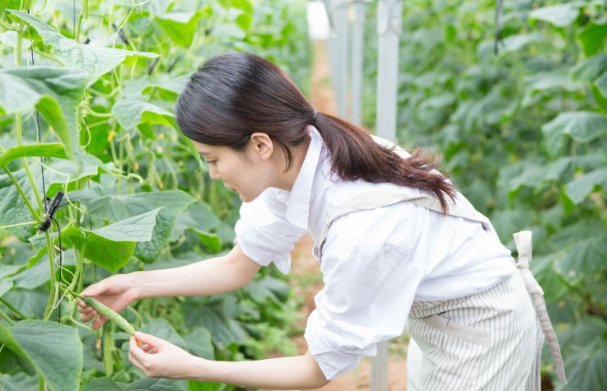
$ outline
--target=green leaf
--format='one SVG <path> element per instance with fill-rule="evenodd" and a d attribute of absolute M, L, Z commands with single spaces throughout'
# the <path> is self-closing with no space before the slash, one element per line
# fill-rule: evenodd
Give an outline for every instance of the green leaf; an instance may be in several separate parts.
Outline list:
<path fill-rule="evenodd" d="M 116 274 L 132 257 L 135 249 L 136 243 L 131 241 L 113 241 L 94 234 L 91 234 L 87 236 L 84 256 L 95 264 L 104 268 Z"/>
<path fill-rule="evenodd" d="M 76 114 L 77 108 L 81 101 L 88 79 L 86 73 L 76 69 L 64 68 L 36 67 L 32 66 L 28 68 L 19 68 L 0 70 L 0 106 L 4 110 L 0 110 L 0 114 L 20 113 L 37 108 L 42 115 L 57 134 L 65 147 L 65 151 L 68 156 L 73 157 L 79 145 L 79 138 Z"/>
<path fill-rule="evenodd" d="M 586 57 L 591 57 L 604 51 L 607 39 L 607 19 L 603 18 L 587 25 L 578 33 L 577 37 L 580 42 Z"/>
<path fill-rule="evenodd" d="M 75 181 L 81 178 L 98 174 L 100 166 L 110 173 L 111 168 L 103 163 L 96 157 L 88 154 L 77 152 L 76 159 L 80 162 L 79 166 L 68 160 L 60 160 L 53 162 L 49 165 L 52 170 L 45 170 L 45 181 L 47 188 L 47 194 L 51 192 L 53 187 Z M 12 183 L 8 175 L 0 175 L 0 225 L 8 225 L 35 221 L 15 186 Z M 12 173 L 32 205 L 37 205 L 30 183 L 24 169 Z M 35 232 L 35 225 L 7 228 L 8 231 L 25 243 Z M 42 189 L 42 178 L 38 164 L 31 164 L 30 168 L 33 174 L 38 189 Z"/>
<path fill-rule="evenodd" d="M 561 390 L 565 391 L 590 390 L 603 390 L 607 389 L 607 376 L 604 369 L 607 368 L 607 340 L 603 338 L 596 338 L 592 343 L 582 346 L 566 358 L 564 363 L 567 370 L 567 377 L 568 385 Z"/>
<path fill-rule="evenodd" d="M 116 119 L 124 129 L 130 129 L 141 123 L 163 124 L 178 129 L 176 122 L 172 113 L 153 104 L 143 101 L 138 98 L 127 98 L 117 102 L 112 108 L 112 112 L 116 117 Z"/>
<path fill-rule="evenodd" d="M 119 387 L 111 378 L 107 377 L 91 377 L 80 391 L 124 391 L 123 388 Z"/>
<path fill-rule="evenodd" d="M 82 343 L 75 328 L 49 321 L 35 320 L 27 320 L 19 322 L 10 328 L 0 323 L 0 343 L 28 362 L 43 375 L 51 388 L 56 391 L 75 391 L 79 390 L 83 362 Z"/>
<path fill-rule="evenodd" d="M 222 244 L 221 240 L 217 234 L 210 233 L 205 231 L 200 231 L 191 227 L 189 230 L 195 233 L 198 237 L 202 243 L 210 249 L 212 253 L 216 253 L 220 252 L 222 248 Z"/>
<path fill-rule="evenodd" d="M 515 52 L 521 49 L 529 44 L 534 43 L 540 42 L 546 39 L 546 37 L 539 33 L 533 33 L 529 34 L 525 34 L 517 35 L 519 34 L 510 35 L 503 40 L 504 44 L 500 51 L 501 55 L 511 52 Z"/>
<path fill-rule="evenodd" d="M 7 292 L 12 289 L 13 285 L 13 284 L 12 280 L 8 279 L 0 279 L 0 297 L 1 297 Z"/>
<path fill-rule="evenodd" d="M 145 262 L 152 262 L 159 256 L 161 251 L 167 243 L 174 226 L 176 216 L 189 205 L 196 201 L 193 197 L 182 191 L 175 190 L 162 192 L 104 196 L 91 199 L 87 192 L 76 192 L 71 195 L 72 199 L 87 204 L 89 214 L 114 222 L 144 213 L 157 208 L 163 207 L 158 213 L 151 240 L 146 242 L 140 242 L 136 244 L 135 255 Z"/>
<path fill-rule="evenodd" d="M 52 157 L 64 159 L 68 158 L 65 152 L 65 148 L 60 144 L 36 144 L 34 145 L 24 145 L 8 149 L 4 153 L 0 154 L 0 167 L 5 167 L 12 161 L 25 157 Z"/>
<path fill-rule="evenodd" d="M 148 378 L 146 377 L 129 384 L 121 383 L 117 383 L 112 379 L 108 377 L 101 377 L 97 378 L 91 377 L 81 390 L 82 391 L 141 391 L 145 390 L 156 391 L 183 391 L 182 382 L 174 380 L 157 378 Z"/>
<path fill-rule="evenodd" d="M 602 53 L 588 58 L 571 68 L 570 75 L 572 81 L 582 83 L 591 83 L 601 75 L 607 71 L 607 54 Z"/>
<path fill-rule="evenodd" d="M 579 9 L 569 4 L 561 4 L 552 6 L 544 7 L 534 10 L 529 13 L 529 18 L 546 21 L 558 27 L 566 27 L 573 23 L 577 18 L 579 14 Z"/>
<path fill-rule="evenodd" d="M 595 80 L 594 79 L 594 84 L 600 93 L 604 98 L 607 98 L 607 72 L 605 72 Z"/>
<path fill-rule="evenodd" d="M 569 248 L 565 257 L 557 261 L 556 265 L 556 270 L 568 281 L 572 284 L 578 284 L 582 282 L 585 277 L 591 277 L 600 272 L 607 271 L 607 263 L 603 262 L 607 253 L 607 235 L 599 233 L 598 235 L 591 236 L 577 241 L 574 245 Z"/>
<path fill-rule="evenodd" d="M 548 181 L 559 181 L 565 183 L 574 179 L 574 176 L 577 169 L 581 170 L 584 172 L 592 170 L 600 167 L 604 167 L 607 163 L 605 156 L 601 154 L 590 154 L 586 155 L 564 156 L 553 162 L 550 166 L 546 174 L 544 179 Z"/>
<path fill-rule="evenodd" d="M 189 352 L 196 356 L 211 360 L 215 359 L 214 348 L 212 341 L 212 337 L 209 331 L 205 328 L 201 327 L 198 327 L 193 330 L 193 332 L 183 337 L 184 340 L 187 344 Z"/>
<path fill-rule="evenodd" d="M 96 264 L 114 273 L 118 272 L 133 256 L 137 242 L 147 241 L 151 240 L 153 230 L 156 224 L 156 219 L 161 208 L 157 208 L 149 212 L 119 221 L 113 224 L 98 229 L 94 231 L 82 230 L 86 235 L 86 240 L 82 236 L 74 235 L 69 238 L 74 244 L 80 248 L 85 245 L 85 249 L 84 256 Z"/>
<path fill-rule="evenodd" d="M 74 40 L 65 37 L 45 23 L 23 11 L 14 11 L 10 10 L 11 14 L 17 17 L 35 29 L 42 39 L 45 44 L 50 45 L 55 49 L 55 55 L 59 61 L 65 65 L 82 69 L 89 75 L 90 79 L 89 85 L 95 82 L 99 77 L 115 68 L 118 65 L 122 63 L 129 66 L 133 66 L 139 58 L 154 58 L 159 56 L 154 53 L 140 52 L 109 48 L 97 47 L 91 45 L 81 44 Z"/>
<path fill-rule="evenodd" d="M 289 293 L 289 286 L 283 281 L 270 276 L 263 276 L 265 277 L 253 281 L 244 288 L 244 291 L 251 295 L 251 298 L 261 305 L 267 300 L 270 300 L 278 304 L 287 300 Z"/>
<path fill-rule="evenodd" d="M 607 116 L 598 113 L 581 111 L 579 112 L 570 112 L 560 113 L 556 118 L 542 126 L 542 131 L 544 135 L 544 145 L 547 152 L 550 156 L 558 156 L 562 150 L 564 143 L 564 136 L 568 135 L 574 140 L 581 143 L 587 143 L 597 138 L 607 134 Z"/>
<path fill-rule="evenodd" d="M 202 201 L 198 201 L 189 205 L 186 209 L 177 216 L 174 227 L 169 240 L 172 242 L 176 241 L 182 236 L 184 231 L 189 228 L 192 228 L 200 232 L 203 232 L 216 229 L 221 222 L 213 212 L 208 204 Z"/>
<path fill-rule="evenodd" d="M 607 189 L 607 166 L 588 173 L 584 175 L 572 182 L 568 183 L 565 187 L 565 192 L 568 198 L 575 204 L 579 204 L 586 199 L 587 196 L 598 188 Z"/>
<path fill-rule="evenodd" d="M 176 44 L 185 47 L 189 47 L 191 44 L 197 31 L 198 22 L 203 16 L 203 14 L 199 12 L 171 12 L 161 15 L 156 15 L 155 18 L 158 24 Z"/>
<path fill-rule="evenodd" d="M 110 225 L 98 229 L 92 232 L 96 235 L 112 241 L 127 242 L 141 242 L 150 241 L 152 237 L 152 232 L 156 223 L 156 219 L 162 207 L 160 207 L 148 212 L 122 220 Z"/>

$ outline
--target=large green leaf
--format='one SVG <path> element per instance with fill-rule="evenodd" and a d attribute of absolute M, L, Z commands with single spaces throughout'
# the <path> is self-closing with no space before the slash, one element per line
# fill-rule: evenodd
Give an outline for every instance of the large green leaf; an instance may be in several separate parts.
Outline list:
<path fill-rule="evenodd" d="M 173 229 L 176 216 L 196 199 L 182 191 L 175 190 L 163 192 L 130 194 L 131 195 L 113 195 L 97 197 L 93 197 L 86 191 L 73 193 L 73 198 L 86 204 L 90 214 L 112 222 L 118 221 L 144 213 L 154 209 L 162 207 L 156 218 L 156 224 L 150 241 L 136 243 L 135 255 L 145 262 L 153 262 L 167 243 Z"/>
<path fill-rule="evenodd" d="M 192 204 L 177 216 L 173 230 L 170 237 L 170 241 L 176 241 L 181 237 L 186 229 L 192 228 L 199 232 L 203 232 L 216 229 L 220 223 L 220 221 L 213 212 L 208 204 L 202 201 L 199 201 Z"/>
<path fill-rule="evenodd" d="M 0 279 L 0 297 L 1 297 L 13 287 L 13 283 L 12 280 L 8 279 Z"/>
<path fill-rule="evenodd" d="M 565 193 L 574 204 L 578 204 L 585 200 L 587 196 L 598 188 L 607 189 L 607 166 L 588 173 L 582 176 L 574 181 L 567 184 L 565 188 Z"/>
<path fill-rule="evenodd" d="M 77 108 L 82 100 L 84 90 L 88 81 L 88 77 L 86 73 L 78 69 L 43 67 L 33 67 L 26 68 L 19 68 L 0 70 L 0 114 L 20 113 L 37 108 L 47 122 L 54 130 L 64 145 L 68 156 L 73 157 L 79 145 L 78 129 L 76 114 Z"/>
<path fill-rule="evenodd" d="M 586 59 L 572 67 L 570 71 L 570 76 L 572 81 L 582 83 L 591 83 L 606 71 L 607 71 L 607 54 L 601 53 L 603 54 L 598 54 Z"/>
<path fill-rule="evenodd" d="M 199 357 L 211 360 L 215 359 L 214 348 L 212 341 L 212 337 L 209 331 L 202 327 L 198 327 L 193 330 L 193 332 L 183 337 L 184 340 L 187 344 L 189 352 Z"/>
<path fill-rule="evenodd" d="M 596 338 L 593 342 L 581 347 L 565 358 L 565 366 L 567 370 L 568 385 L 559 390 L 566 391 L 591 390 L 603 390 L 607 389 L 607 378 L 605 375 L 605 368 L 607 368 L 607 339 L 603 338 Z"/>
<path fill-rule="evenodd" d="M 150 241 L 152 237 L 152 232 L 155 225 L 157 216 L 162 207 L 160 207 L 155 209 L 117 222 L 93 231 L 95 235 L 99 236 L 112 241 L 126 241 L 139 242 Z"/>
<path fill-rule="evenodd" d="M 65 152 L 65 148 L 60 144 L 36 144 L 34 145 L 24 145 L 8 149 L 4 153 L 0 154 L 0 167 L 4 167 L 12 161 L 25 157 L 51 157 L 67 159 L 68 157 Z"/>
<path fill-rule="evenodd" d="M 544 7 L 534 10 L 529 13 L 529 18 L 546 21 L 558 27 L 566 27 L 573 23 L 577 18 L 579 14 L 579 9 L 569 4 L 561 4 L 552 6 Z"/>
<path fill-rule="evenodd" d="M 10 327 L 0 324 L 0 341 L 9 349 L 34 366 L 44 377 L 52 389 L 56 391 L 78 391 L 79 387 L 83 361 L 82 344 L 75 328 L 49 321 L 35 320 L 24 320 Z"/>
<path fill-rule="evenodd" d="M 81 178 L 98 174 L 100 167 L 107 171 L 112 171 L 111 167 L 103 163 L 95 156 L 77 152 L 76 157 L 80 163 L 80 167 L 69 160 L 60 160 L 50 163 L 51 170 L 45 170 L 45 181 L 48 193 L 52 187 L 73 182 Z M 18 191 L 11 181 L 7 174 L 0 176 L 0 225 L 6 225 L 30 222 L 34 219 Z M 37 205 L 33 191 L 24 169 L 12 173 L 15 179 L 20 185 L 31 204 L 35 206 Z M 10 228 L 6 229 L 22 241 L 26 241 L 34 234 L 36 227 L 32 225 Z M 37 164 L 33 164 L 29 166 L 33 173 L 37 188 L 42 192 L 42 179 L 40 168 Z"/>
<path fill-rule="evenodd" d="M 148 241 L 152 239 L 152 234 L 160 208 L 148 212 L 125 219 L 93 231 L 82 229 L 76 229 L 87 235 L 85 237 L 81 234 L 66 232 L 66 237 L 80 249 L 85 248 L 84 256 L 96 264 L 114 273 L 118 272 L 131 258 L 135 250 L 136 242 Z"/>
<path fill-rule="evenodd" d="M 583 281 L 584 278 L 593 276 L 600 272 L 607 272 L 607 263 L 605 263 L 605 254 L 607 254 L 607 236 L 604 232 L 582 239 L 568 249 L 566 256 L 556 262 L 556 270 L 567 280 L 573 284 L 577 284 Z"/>
<path fill-rule="evenodd" d="M 501 55 L 511 52 L 515 52 L 530 44 L 544 41 L 546 38 L 545 36 L 539 33 L 533 33 L 529 34 L 516 34 L 510 35 L 503 40 L 504 44 L 500 51 Z"/>
<path fill-rule="evenodd" d="M 90 378 L 81 391 L 141 391 L 145 390 L 156 391 L 183 391 L 182 381 L 157 378 L 143 378 L 130 384 L 126 384 L 118 382 L 114 382 L 114 380 L 108 377 L 102 377 L 98 378 Z"/>
<path fill-rule="evenodd" d="M 548 181 L 559 181 L 562 183 L 566 183 L 574 179 L 574 176 L 577 169 L 580 169 L 585 172 L 601 167 L 604 167 L 607 163 L 605 156 L 602 154 L 589 154 L 587 155 L 563 156 L 552 163 L 546 173 L 544 179 Z"/>
<path fill-rule="evenodd" d="M 587 57 L 589 57 L 602 52 L 605 50 L 605 46 L 607 39 L 607 19 L 603 18 L 602 20 L 598 20 L 588 24 L 578 33 L 577 37 L 583 47 L 584 53 Z"/>
<path fill-rule="evenodd" d="M 544 137 L 544 145 L 549 156 L 556 156 L 560 154 L 564 145 L 564 136 L 568 135 L 574 140 L 580 143 L 587 143 L 601 136 L 607 135 L 607 116 L 593 112 L 579 111 L 581 112 L 568 112 L 560 113 L 556 118 L 542 126 L 542 130 Z"/>
<path fill-rule="evenodd" d="M 156 21 L 160 27 L 164 30 L 173 41 L 177 44 L 184 47 L 190 47 L 197 29 L 198 22 L 203 16 L 203 14 L 199 12 L 171 12 L 164 14 L 155 16 Z"/>
<path fill-rule="evenodd" d="M 607 98 L 607 71 L 600 76 L 596 79 L 594 81 L 594 85 L 600 93 L 604 98 Z"/>
<path fill-rule="evenodd" d="M 154 58 L 159 56 L 155 53 L 139 52 L 118 49 L 98 47 L 79 43 L 72 39 L 67 38 L 45 23 L 23 11 L 14 11 L 10 10 L 11 14 L 17 17 L 35 29 L 42 39 L 45 44 L 50 45 L 55 49 L 55 57 L 65 65 L 76 67 L 82 69 L 89 75 L 90 79 L 89 85 L 95 81 L 102 75 L 110 71 L 120 64 L 123 63 L 130 66 L 134 65 L 139 58 Z"/>
<path fill-rule="evenodd" d="M 112 108 L 112 112 L 116 117 L 116 119 L 124 129 L 131 129 L 141 123 L 162 124 L 170 126 L 178 130 L 178 127 L 172 113 L 151 103 L 144 101 L 136 97 L 131 97 L 117 102 Z"/>

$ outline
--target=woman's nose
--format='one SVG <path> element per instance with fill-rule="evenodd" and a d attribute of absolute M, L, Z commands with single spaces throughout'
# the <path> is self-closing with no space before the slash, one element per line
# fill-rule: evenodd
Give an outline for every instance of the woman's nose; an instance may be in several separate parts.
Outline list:
<path fill-rule="evenodd" d="M 216 180 L 221 179 L 221 177 L 218 172 L 216 168 L 212 165 L 209 165 L 209 174 L 211 178 L 211 179 Z"/>

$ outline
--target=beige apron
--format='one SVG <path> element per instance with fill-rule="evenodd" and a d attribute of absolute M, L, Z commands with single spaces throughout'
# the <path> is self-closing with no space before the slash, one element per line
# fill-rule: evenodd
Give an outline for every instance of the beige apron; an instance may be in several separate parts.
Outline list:
<path fill-rule="evenodd" d="M 408 327 L 413 338 L 409 351 L 408 364 L 408 391 L 458 390 L 509 391 L 535 391 L 540 389 L 540 357 L 545 336 L 555 364 L 558 378 L 565 384 L 566 379 L 558 341 L 547 312 L 542 290 L 528 268 L 531 257 L 531 231 L 523 231 L 514 235 L 519 257 L 517 268 L 518 272 L 485 292 L 462 298 L 439 302 L 414 302 L 409 315 Z M 404 195 L 397 192 L 375 191 L 358 195 L 344 203 L 324 226 L 319 239 L 313 250 L 315 256 L 322 262 L 322 250 L 330 227 L 336 219 L 353 212 L 387 206 L 408 201 L 440 213 L 444 212 L 439 200 L 429 195 Z M 478 212 L 456 205 L 450 205 L 448 215 L 459 217 L 479 223 L 488 231 L 497 234 L 488 219 Z"/>

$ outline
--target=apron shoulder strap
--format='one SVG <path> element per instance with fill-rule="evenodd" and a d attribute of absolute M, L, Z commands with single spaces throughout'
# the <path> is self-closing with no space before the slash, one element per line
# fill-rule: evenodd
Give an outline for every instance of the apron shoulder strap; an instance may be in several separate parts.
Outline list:
<path fill-rule="evenodd" d="M 425 194 L 404 194 L 394 191 L 372 191 L 357 195 L 342 204 L 338 210 L 329 218 L 322 230 L 318 242 L 318 246 L 314 248 L 314 254 L 320 261 L 322 251 L 329 229 L 334 221 L 343 216 L 357 211 L 368 210 L 391 205 L 401 202 L 408 201 L 439 213 L 443 213 L 443 209 L 439 200 L 435 197 Z M 496 233 L 488 218 L 477 211 L 468 209 L 456 204 L 450 203 L 447 215 L 459 217 L 476 222 L 480 223 L 485 230 Z"/>

